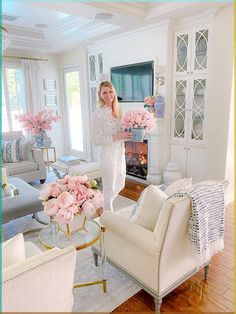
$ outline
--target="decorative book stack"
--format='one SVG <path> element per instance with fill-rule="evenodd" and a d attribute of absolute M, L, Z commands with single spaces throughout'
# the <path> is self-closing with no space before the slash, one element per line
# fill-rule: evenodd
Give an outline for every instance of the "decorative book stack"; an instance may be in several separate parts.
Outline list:
<path fill-rule="evenodd" d="M 72 165 L 70 166 L 77 164 L 81 163 L 80 162 L 80 159 L 78 157 L 70 155 L 64 155 L 57 157 L 57 159 L 58 161 L 66 164 L 67 165 Z"/>

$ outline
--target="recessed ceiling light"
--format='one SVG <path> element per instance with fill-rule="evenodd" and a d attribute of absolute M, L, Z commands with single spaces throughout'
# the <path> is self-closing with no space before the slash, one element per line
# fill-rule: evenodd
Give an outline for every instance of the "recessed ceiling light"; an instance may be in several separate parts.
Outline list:
<path fill-rule="evenodd" d="M 48 26 L 48 25 L 41 23 L 33 25 L 38 28 L 47 28 Z"/>
<path fill-rule="evenodd" d="M 99 13 L 95 15 L 95 19 L 104 20 L 111 19 L 113 16 L 113 14 L 109 13 Z"/>

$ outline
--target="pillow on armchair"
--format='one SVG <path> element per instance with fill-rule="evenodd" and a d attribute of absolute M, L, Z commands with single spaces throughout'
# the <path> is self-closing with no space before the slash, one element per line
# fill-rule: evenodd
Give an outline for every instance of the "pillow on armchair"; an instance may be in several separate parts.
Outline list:
<path fill-rule="evenodd" d="M 20 144 L 20 148 L 19 146 L 20 152 L 20 159 L 21 161 L 26 160 L 34 160 L 33 157 L 32 151 L 34 147 L 35 144 L 35 140 L 33 139 L 21 139 Z"/>
<path fill-rule="evenodd" d="M 13 140 L 7 141 L 3 141 L 2 144 L 2 157 L 4 162 L 7 163 L 12 163 L 19 162 L 20 160 L 20 140 L 22 139 L 18 138 Z"/>
<path fill-rule="evenodd" d="M 3 269 L 23 261 L 25 260 L 25 249 L 24 238 L 22 233 L 21 233 L 19 234 L 18 234 L 12 238 L 2 243 L 2 267 Z"/>
<path fill-rule="evenodd" d="M 151 231 L 153 231 L 155 227 L 156 223 L 157 220 L 161 210 L 167 198 L 167 195 L 155 186 L 153 185 L 149 185 L 143 192 L 140 197 L 138 203 L 135 213 L 131 216 L 130 221 L 131 221 L 138 224 Z"/>

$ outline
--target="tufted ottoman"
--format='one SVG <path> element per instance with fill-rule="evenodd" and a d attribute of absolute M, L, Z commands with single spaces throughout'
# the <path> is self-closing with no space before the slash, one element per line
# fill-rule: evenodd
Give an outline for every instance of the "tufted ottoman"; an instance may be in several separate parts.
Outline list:
<path fill-rule="evenodd" d="M 73 176 L 77 176 L 77 175 L 81 176 L 83 175 L 87 175 L 89 181 L 90 180 L 96 179 L 101 177 L 101 172 L 99 163 L 95 162 L 90 162 L 88 163 L 84 163 L 70 167 L 68 173 L 68 175 Z"/>
<path fill-rule="evenodd" d="M 33 214 L 39 211 L 43 210 L 42 201 L 38 199 L 40 191 L 36 189 L 21 179 L 16 177 L 11 177 L 13 178 L 8 178 L 9 183 L 16 187 L 19 191 L 19 195 L 13 198 L 5 198 L 7 199 L 2 198 L 2 224 L 9 222 L 9 221 L 29 214 Z"/>

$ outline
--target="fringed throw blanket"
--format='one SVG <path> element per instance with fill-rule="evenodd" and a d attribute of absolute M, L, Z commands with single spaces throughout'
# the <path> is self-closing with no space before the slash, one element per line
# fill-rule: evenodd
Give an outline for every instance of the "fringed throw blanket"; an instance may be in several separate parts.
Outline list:
<path fill-rule="evenodd" d="M 189 238 L 196 249 L 198 262 L 199 267 L 210 260 L 213 255 L 224 248 L 224 210 L 225 206 L 224 199 L 224 188 L 222 183 L 217 181 L 206 181 L 194 185 L 187 189 L 180 190 L 171 196 L 180 197 L 187 196 L 191 198 L 192 206 L 192 211 L 189 222 L 188 229 Z"/>

